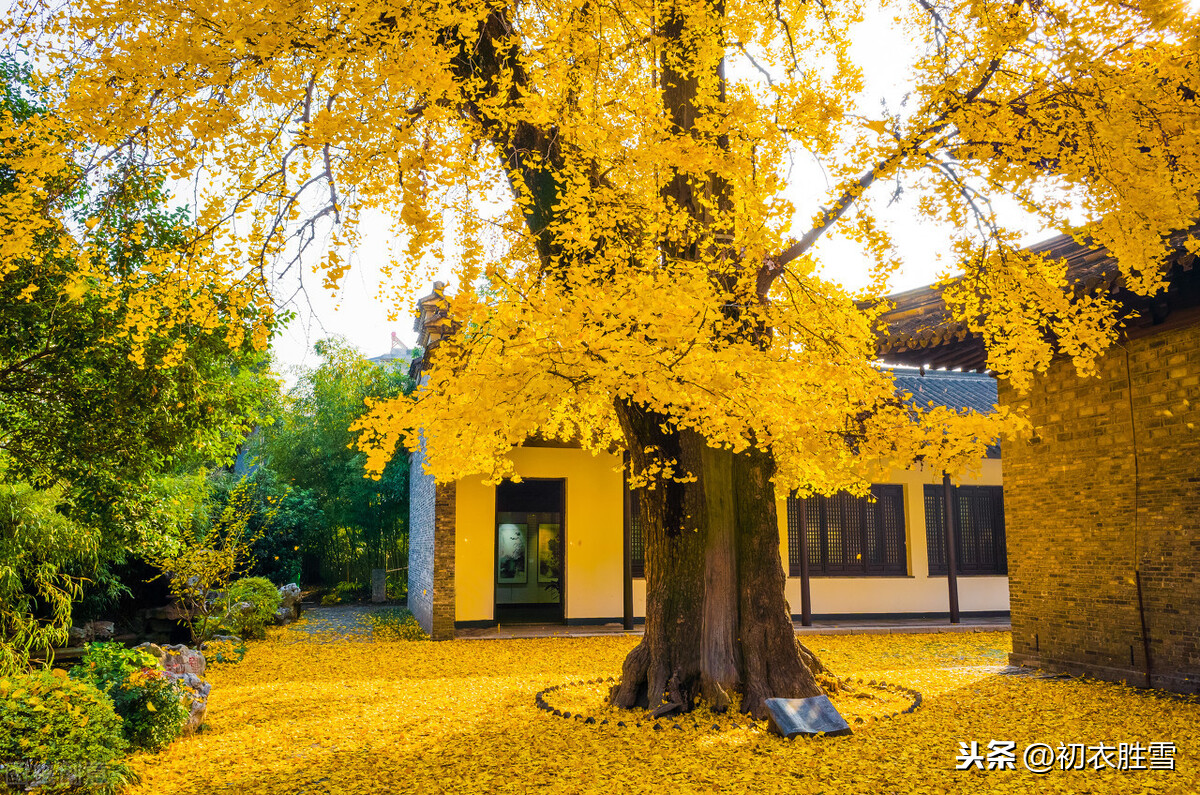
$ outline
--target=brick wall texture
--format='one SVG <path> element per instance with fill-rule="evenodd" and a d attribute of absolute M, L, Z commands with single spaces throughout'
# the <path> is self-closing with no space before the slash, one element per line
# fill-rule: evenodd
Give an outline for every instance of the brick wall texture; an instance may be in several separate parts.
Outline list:
<path fill-rule="evenodd" d="M 433 579 L 435 502 L 435 490 L 434 479 L 423 471 L 424 458 L 421 451 L 410 453 L 410 471 L 409 484 L 410 492 L 408 586 L 408 607 L 422 628 L 429 634 L 432 630 Z"/>
<path fill-rule="evenodd" d="M 1115 348 L 1101 361 L 1099 378 L 1079 378 L 1069 362 L 1056 362 L 1028 395 L 1018 396 L 1001 381 L 1001 402 L 1027 406 L 1036 431 L 1031 443 L 1006 445 L 1004 480 L 1014 662 L 1142 685 L 1158 687 L 1183 692 L 1200 692 L 1200 324 L 1132 339 Z"/>
<path fill-rule="evenodd" d="M 409 591 L 408 606 L 422 628 L 436 640 L 453 638 L 455 617 L 455 524 L 455 484 L 436 484 L 433 478 L 425 473 L 423 451 L 410 454 Z"/>

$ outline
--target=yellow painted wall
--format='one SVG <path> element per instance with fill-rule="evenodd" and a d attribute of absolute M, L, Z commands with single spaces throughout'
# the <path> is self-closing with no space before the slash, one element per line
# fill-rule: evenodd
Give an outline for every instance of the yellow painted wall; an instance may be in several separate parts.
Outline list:
<path fill-rule="evenodd" d="M 947 612 L 949 608 L 946 576 L 929 577 L 923 491 L 925 484 L 941 484 L 941 473 L 924 470 L 919 466 L 909 470 L 894 470 L 888 483 L 904 485 L 905 502 L 906 544 L 909 560 L 909 577 L 811 577 L 810 582 L 811 607 L 813 614 Z M 1010 609 L 1007 576 L 961 576 L 957 578 L 960 607 L 962 611 L 997 611 Z M 963 480 L 962 485 L 1003 485 L 1001 460 L 990 459 L 983 462 L 980 476 Z M 780 528 L 780 552 L 786 570 L 788 558 L 786 500 L 781 498 L 777 505 Z M 786 595 L 793 613 L 800 614 L 800 579 L 788 577 Z"/>
<path fill-rule="evenodd" d="M 566 478 L 565 565 L 566 592 L 564 610 L 567 618 L 612 618 L 622 616 L 623 510 L 620 458 L 609 455 L 594 456 L 578 449 L 535 447 L 522 447 L 510 453 L 521 478 Z M 485 486 L 479 476 L 459 481 L 456 500 L 456 621 L 490 620 L 494 618 L 495 550 L 495 486 Z"/>
<path fill-rule="evenodd" d="M 481 477 L 476 476 L 460 480 L 457 485 L 455 508 L 455 581 L 456 621 L 491 620 L 494 616 L 495 554 L 495 487 L 483 485 Z"/>
<path fill-rule="evenodd" d="M 622 488 L 619 458 L 607 455 L 594 456 L 576 449 L 531 447 L 515 449 L 511 455 L 521 477 L 566 478 L 566 617 L 614 619 L 622 615 Z M 948 604 L 946 577 L 928 577 L 923 492 L 923 485 L 941 483 L 941 474 L 918 469 L 893 471 L 890 482 L 905 485 L 905 512 L 909 577 L 815 577 L 810 581 L 813 614 L 947 612 Z M 456 503 L 456 618 L 459 622 L 494 619 L 495 511 L 495 488 L 474 477 L 459 482 Z M 962 611 L 1007 610 L 1009 605 L 1007 576 L 960 576 L 958 580 L 960 604 Z M 1000 460 L 987 460 L 977 478 L 962 481 L 968 485 L 1002 485 Z M 786 500 L 778 501 L 781 558 L 786 568 L 787 550 Z M 794 615 L 800 612 L 799 578 L 787 578 L 786 594 Z M 645 611 L 645 580 L 634 580 L 634 615 L 642 617 Z"/>

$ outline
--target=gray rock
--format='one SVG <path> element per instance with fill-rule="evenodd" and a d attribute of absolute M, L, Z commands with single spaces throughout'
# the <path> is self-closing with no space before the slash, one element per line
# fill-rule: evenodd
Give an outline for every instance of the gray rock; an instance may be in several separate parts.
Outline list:
<path fill-rule="evenodd" d="M 163 667 L 168 673 L 203 675 L 206 667 L 206 662 L 203 654 L 199 650 L 191 649 L 184 645 L 169 645 L 164 647 Z"/>
<path fill-rule="evenodd" d="M 300 602 L 300 589 L 296 583 L 290 583 L 278 589 L 281 599 L 281 607 L 290 608 L 296 605 Z"/>
<path fill-rule="evenodd" d="M 183 730 L 183 735 L 189 735 L 195 732 L 202 724 L 206 715 L 207 703 L 212 688 L 211 684 L 190 673 L 174 673 L 168 672 L 165 676 L 174 680 L 184 687 L 184 704 L 189 710 L 189 716 Z"/>
<path fill-rule="evenodd" d="M 145 618 L 150 619 L 173 621 L 181 620 L 187 617 L 187 611 L 176 604 L 172 604 L 156 608 L 149 608 L 143 611 Z"/>
<path fill-rule="evenodd" d="M 275 624 L 282 625 L 298 619 L 300 614 L 300 588 L 294 583 L 290 583 L 278 589 L 281 599 L 280 606 L 275 615 Z"/>
<path fill-rule="evenodd" d="M 89 640 L 86 630 L 83 628 L 71 626 L 68 630 L 68 646 L 79 646 Z"/>
<path fill-rule="evenodd" d="M 99 640 L 109 640 L 114 636 L 115 632 L 114 622 L 108 621 L 92 621 L 84 625 L 83 629 L 92 639 Z"/>

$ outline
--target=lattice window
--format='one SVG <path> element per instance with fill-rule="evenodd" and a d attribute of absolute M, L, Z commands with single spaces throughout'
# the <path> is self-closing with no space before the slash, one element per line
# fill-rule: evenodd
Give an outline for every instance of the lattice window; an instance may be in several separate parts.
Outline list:
<path fill-rule="evenodd" d="M 908 574 L 902 485 L 873 485 L 870 498 L 841 493 L 828 497 L 788 498 L 789 576 L 800 576 L 801 532 L 806 535 L 810 576 L 891 576 Z"/>
<path fill-rule="evenodd" d="M 956 528 L 955 541 L 958 574 L 998 575 L 1007 573 L 1007 566 L 1002 486 L 958 486 L 951 489 Z M 925 485 L 924 492 L 929 571 L 933 575 L 946 575 L 944 487 L 940 485 Z"/>
<path fill-rule="evenodd" d="M 632 578 L 645 578 L 645 535 L 641 521 L 638 490 L 629 490 L 630 549 Z"/>

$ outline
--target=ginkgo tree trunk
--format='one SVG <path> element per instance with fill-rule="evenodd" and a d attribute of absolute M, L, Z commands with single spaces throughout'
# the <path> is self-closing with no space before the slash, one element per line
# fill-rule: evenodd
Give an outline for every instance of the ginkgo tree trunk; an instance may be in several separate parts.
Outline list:
<path fill-rule="evenodd" d="M 797 642 L 786 600 L 773 486 L 773 463 L 769 452 L 754 449 L 739 453 L 713 448 L 699 432 L 671 430 L 668 418 L 630 406 L 617 407 L 627 441 L 646 447 L 631 447 L 634 468 L 652 465 L 644 450 L 669 454 L 689 476 L 686 483 L 671 482 L 640 492 L 638 521 L 644 529 L 646 572 L 646 609 L 644 637 L 625 660 L 620 683 L 613 689 L 612 701 L 621 707 L 645 706 L 660 715 L 691 710 L 699 696 L 713 709 L 726 710 L 740 693 L 740 708 L 764 719 L 766 698 L 803 698 L 824 692 L 816 677 L 825 670 L 820 662 Z"/>

